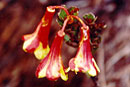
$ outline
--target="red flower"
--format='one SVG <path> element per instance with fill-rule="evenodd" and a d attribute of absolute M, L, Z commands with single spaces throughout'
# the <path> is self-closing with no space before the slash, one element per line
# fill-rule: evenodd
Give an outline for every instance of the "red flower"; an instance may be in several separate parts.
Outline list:
<path fill-rule="evenodd" d="M 77 72 L 75 73 L 79 72 L 83 72 L 86 73 L 86 72 L 91 76 L 96 76 L 98 71 L 99 73 L 100 71 L 92 55 L 91 50 L 90 43 L 89 30 L 84 30 L 86 29 L 81 28 L 81 39 L 77 53 L 75 57 L 76 58 L 72 58 L 69 63 L 69 66 L 71 70 Z"/>
<path fill-rule="evenodd" d="M 68 78 L 66 74 L 65 73 L 63 65 L 61 58 L 61 54 L 60 56 L 62 42 L 65 34 L 61 31 L 59 31 L 56 36 L 52 44 L 50 51 L 46 57 L 42 60 L 38 67 L 36 71 L 36 76 L 39 78 L 47 77 L 49 80 L 56 80 L 60 77 L 64 80 L 66 81 Z"/>
<path fill-rule="evenodd" d="M 34 33 L 25 35 L 23 37 L 24 42 L 23 46 L 23 50 L 26 52 L 34 52 L 35 56 L 39 59 L 42 59 L 43 58 L 48 54 L 49 50 L 48 41 L 48 37 L 49 33 L 52 20 L 53 14 L 54 16 L 55 10 L 53 9 L 47 8 L 47 9 L 44 16 L 37 27 Z"/>

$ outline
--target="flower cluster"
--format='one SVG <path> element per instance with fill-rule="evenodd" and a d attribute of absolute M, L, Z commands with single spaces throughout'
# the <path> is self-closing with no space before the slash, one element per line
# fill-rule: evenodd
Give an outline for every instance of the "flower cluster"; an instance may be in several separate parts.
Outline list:
<path fill-rule="evenodd" d="M 87 73 L 91 76 L 96 76 L 100 71 L 92 55 L 90 43 L 89 27 L 82 21 L 79 17 L 72 14 L 75 10 L 72 7 L 71 9 L 71 13 L 69 13 L 67 9 L 61 6 L 49 6 L 51 7 L 47 7 L 45 14 L 39 24 L 34 33 L 26 35 L 23 36 L 24 44 L 23 43 L 23 48 L 25 52 L 33 52 L 37 59 L 42 59 L 40 63 L 37 68 L 36 72 L 36 76 L 39 78 L 43 78 L 45 77 L 49 79 L 50 80 L 56 80 L 60 77 L 65 81 L 69 80 L 68 79 L 68 74 L 67 76 L 68 71 L 75 71 L 75 73 L 80 72 Z M 82 26 L 80 28 L 80 39 L 76 56 L 69 61 L 69 66 L 66 70 L 65 67 L 64 68 L 62 58 L 61 54 L 61 51 L 62 43 L 66 34 L 65 33 L 64 31 L 67 24 L 73 24 L 75 18 L 77 20 L 81 23 Z M 62 29 L 58 31 L 51 46 L 51 48 L 49 48 L 48 41 L 48 37 L 50 29 L 52 19 L 56 8 L 60 8 L 64 10 L 66 14 L 66 17 L 62 18 L 63 20 L 61 21 L 64 21 L 62 25 Z M 63 15 L 59 15 L 62 17 L 63 17 Z"/>

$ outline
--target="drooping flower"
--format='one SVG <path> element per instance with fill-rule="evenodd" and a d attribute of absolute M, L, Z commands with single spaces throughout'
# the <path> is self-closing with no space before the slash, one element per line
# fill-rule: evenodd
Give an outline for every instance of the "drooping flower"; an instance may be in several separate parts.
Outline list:
<path fill-rule="evenodd" d="M 47 9 L 45 13 L 45 14 L 40 22 L 37 27 L 34 33 L 25 35 L 23 37 L 24 42 L 23 46 L 23 50 L 26 52 L 34 52 L 34 53 L 36 57 L 36 58 L 41 59 L 45 57 L 48 53 L 50 49 L 48 43 L 48 37 L 49 33 L 52 20 L 52 18 L 55 12 L 55 9 L 50 9 L 52 8 L 47 7 Z"/>
<path fill-rule="evenodd" d="M 99 73 L 100 71 L 92 55 L 91 50 L 90 43 L 89 30 L 85 29 L 84 30 L 82 26 L 81 31 L 81 35 L 79 47 L 77 51 L 77 52 L 76 56 L 69 61 L 69 66 L 71 70 L 77 72 L 75 73 L 80 72 L 86 73 L 86 72 L 91 76 L 96 76 L 98 71 Z"/>
<path fill-rule="evenodd" d="M 64 80 L 66 81 L 68 78 L 68 77 L 65 73 L 65 72 L 62 61 L 61 56 L 61 52 L 60 54 L 61 50 L 61 47 L 63 39 L 65 34 L 61 31 L 59 31 L 56 36 L 52 44 L 50 51 L 47 56 L 43 59 L 37 68 L 36 72 L 36 76 L 39 78 L 41 78 L 45 77 L 49 79 L 50 80 L 56 80 L 60 77 Z"/>

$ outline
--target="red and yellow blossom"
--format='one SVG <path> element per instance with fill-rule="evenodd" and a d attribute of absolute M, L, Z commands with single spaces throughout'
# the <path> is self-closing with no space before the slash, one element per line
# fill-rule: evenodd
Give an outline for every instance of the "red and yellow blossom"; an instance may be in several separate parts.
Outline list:
<path fill-rule="evenodd" d="M 81 38 L 78 50 L 76 56 L 69 61 L 69 66 L 71 70 L 77 72 L 75 73 L 80 72 L 82 72 L 86 73 L 86 72 L 91 76 L 96 76 L 99 71 L 100 73 L 100 71 L 92 55 L 91 50 L 90 43 L 89 30 L 81 28 Z"/>
<path fill-rule="evenodd" d="M 61 50 L 61 47 L 64 36 L 65 35 L 64 32 L 60 31 L 59 31 L 56 36 L 52 44 L 50 51 L 47 56 L 43 59 L 37 68 L 36 72 L 36 76 L 39 78 L 41 78 L 45 77 L 49 79 L 50 80 L 56 80 L 60 77 L 64 80 L 66 81 L 68 78 L 68 77 L 65 73 L 65 72 L 62 61 L 61 56 L 61 52 L 60 54 Z"/>
<path fill-rule="evenodd" d="M 34 33 L 25 35 L 23 37 L 24 42 L 23 47 L 24 51 L 27 52 L 34 52 L 34 53 L 36 57 L 36 58 L 41 59 L 45 57 L 48 53 L 50 49 L 48 45 L 48 37 L 49 33 L 52 20 L 52 18 L 55 12 L 55 9 L 50 9 L 52 8 L 47 7 L 47 9 L 45 13 L 45 14 L 40 22 L 37 27 Z"/>

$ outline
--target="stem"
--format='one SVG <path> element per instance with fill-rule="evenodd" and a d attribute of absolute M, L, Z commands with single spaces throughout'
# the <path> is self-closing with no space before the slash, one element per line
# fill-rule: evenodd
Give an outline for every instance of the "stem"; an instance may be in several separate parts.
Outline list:
<path fill-rule="evenodd" d="M 49 8 L 54 9 L 63 9 L 65 11 L 68 16 L 69 14 L 68 10 L 64 7 L 62 6 L 49 6 Z"/>
<path fill-rule="evenodd" d="M 68 21 L 69 21 L 69 15 L 65 20 L 63 24 L 63 26 L 61 30 L 63 33 L 64 31 L 66 26 Z"/>
<path fill-rule="evenodd" d="M 68 21 L 69 21 L 69 17 L 67 15 L 67 18 L 65 20 L 61 30 L 58 32 L 58 35 L 63 36 L 65 35 L 64 31 Z"/>
<path fill-rule="evenodd" d="M 68 17 L 64 22 L 64 24 L 62 28 L 62 30 L 63 32 L 68 21 L 70 16 L 78 20 L 82 25 L 84 29 L 88 30 L 89 28 L 78 16 L 70 15 L 68 11 L 65 7 L 61 6 L 50 6 L 47 8 L 56 9 L 63 9 L 66 13 Z"/>
<path fill-rule="evenodd" d="M 77 16 L 71 15 L 71 16 L 79 21 L 82 25 L 84 29 L 88 30 L 90 28 Z"/>

